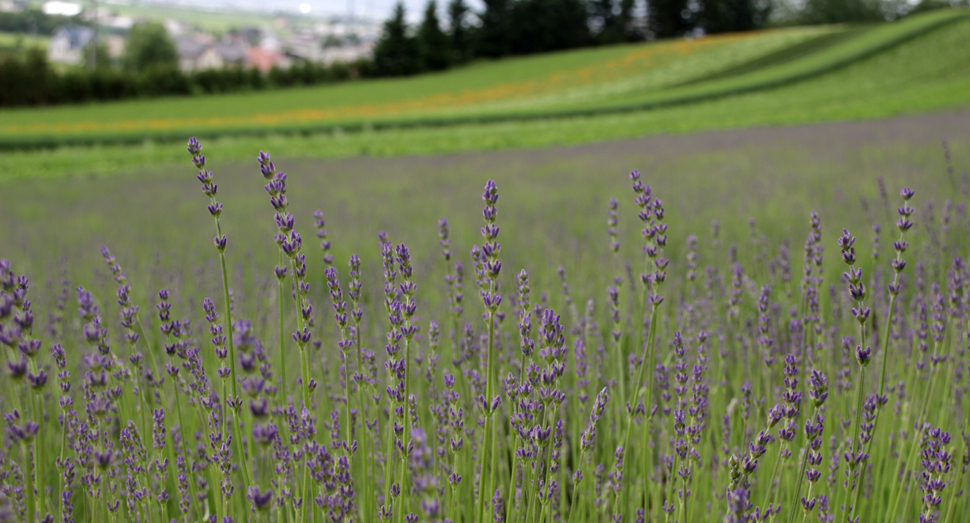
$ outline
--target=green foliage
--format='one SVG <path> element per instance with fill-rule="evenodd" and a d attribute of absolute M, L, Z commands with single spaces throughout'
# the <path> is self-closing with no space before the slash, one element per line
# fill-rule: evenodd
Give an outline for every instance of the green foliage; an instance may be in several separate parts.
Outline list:
<path fill-rule="evenodd" d="M 651 4 L 653 15 L 648 18 L 649 29 L 655 37 L 660 38 L 680 37 L 693 29 L 692 13 L 688 8 L 688 0 L 653 0 Z"/>
<path fill-rule="evenodd" d="M 588 22 L 590 18 L 585 0 L 484 0 L 485 8 L 479 15 L 481 26 L 478 33 L 476 52 L 479 56 L 493 58 L 511 55 L 530 54 L 585 46 L 592 42 Z"/>
<path fill-rule="evenodd" d="M 154 68 L 169 72 L 178 68 L 179 64 L 179 57 L 175 45 L 162 24 L 155 22 L 142 22 L 132 26 L 127 39 L 124 58 L 124 64 L 130 70 L 138 72 L 144 72 Z"/>
<path fill-rule="evenodd" d="M 771 13 L 772 7 L 772 2 L 764 0 L 706 0 L 703 5 L 703 9 L 698 13 L 698 19 L 701 26 L 710 33 L 748 31 L 760 28 L 765 26 Z"/>
<path fill-rule="evenodd" d="M 585 2 L 581 0 L 517 0 L 512 15 L 511 41 L 513 54 L 530 54 L 581 47 L 588 44 L 590 40 Z"/>
<path fill-rule="evenodd" d="M 50 16 L 43 13 L 43 11 L 35 7 L 33 7 L 17 12 L 0 11 L 0 32 L 24 33 L 27 34 L 52 35 L 55 29 L 59 26 L 69 22 L 73 24 L 77 24 L 78 20 L 62 16 Z"/>
<path fill-rule="evenodd" d="M 423 67 L 428 70 L 433 71 L 443 70 L 450 66 L 453 53 L 449 48 L 449 38 L 441 29 L 437 11 L 437 1 L 429 0 L 424 13 L 424 18 L 418 30 L 417 39 L 420 49 L 420 59 Z"/>
<path fill-rule="evenodd" d="M 84 51 L 84 55 L 83 64 L 84 68 L 89 70 L 94 69 L 105 70 L 109 69 L 113 66 L 111 58 L 106 44 L 99 42 L 96 48 L 94 56 L 92 56 L 90 45 Z M 93 63 L 91 62 L 92 58 L 95 59 Z"/>
<path fill-rule="evenodd" d="M 481 23 L 477 41 L 476 54 L 484 57 L 495 58 L 512 54 L 512 13 L 514 4 L 513 0 L 483 0 L 484 10 L 478 15 Z"/>
<path fill-rule="evenodd" d="M 184 73 L 170 66 L 158 66 L 139 72 L 113 68 L 103 45 L 99 47 L 97 69 L 93 72 L 87 67 L 69 69 L 59 74 L 48 63 L 43 49 L 28 49 L 23 58 L 16 54 L 8 56 L 0 55 L 0 86 L 6 86 L 0 94 L 0 107 L 66 104 L 94 101 L 107 101 L 137 98 L 247 92 L 275 87 L 290 87 L 347 81 L 372 72 L 369 62 L 360 60 L 354 62 L 325 65 L 306 62 L 298 63 L 288 69 L 273 68 L 267 76 L 255 68 L 230 67 L 223 69 L 213 69 Z"/>
<path fill-rule="evenodd" d="M 870 22 L 882 19 L 878 2 L 871 0 L 808 0 L 801 15 L 803 23 L 816 24 L 858 22 Z"/>
<path fill-rule="evenodd" d="M 908 16 L 940 9 L 947 9 L 957 7 L 970 7 L 970 3 L 966 0 L 962 1 L 934 0 L 922 0 L 917 3 L 912 8 L 907 11 Z"/>
<path fill-rule="evenodd" d="M 21 33 L 4 33 L 0 32 L 0 61 L 10 57 L 23 60 L 26 56 L 26 53 L 31 49 L 39 49 L 43 50 L 47 48 L 49 38 L 45 36 L 38 36 Z"/>
<path fill-rule="evenodd" d="M 409 29 L 405 19 L 405 11 L 403 3 L 399 2 L 394 9 L 393 15 L 385 23 L 382 35 L 375 47 L 373 60 L 375 72 L 383 76 L 402 76 L 418 73 L 421 69 L 421 60 L 420 51 L 417 40 L 409 33 Z"/>
<path fill-rule="evenodd" d="M 44 103 L 51 95 L 52 74 L 44 50 L 34 48 L 28 51 L 24 60 L 20 60 L 16 57 L 9 57 L 0 61 L 0 106 L 7 105 L 34 105 Z"/>
<path fill-rule="evenodd" d="M 449 0 L 448 5 L 448 16 L 449 24 L 448 43 L 452 56 L 453 63 L 460 64 L 466 62 L 472 58 L 475 44 L 474 35 L 469 26 L 468 18 L 470 13 L 470 9 L 464 0 Z"/>
<path fill-rule="evenodd" d="M 632 0 L 589 0 L 587 4 L 592 37 L 597 44 L 610 44 L 641 40 L 644 36 L 634 24 L 634 15 L 633 10 L 636 3 Z"/>

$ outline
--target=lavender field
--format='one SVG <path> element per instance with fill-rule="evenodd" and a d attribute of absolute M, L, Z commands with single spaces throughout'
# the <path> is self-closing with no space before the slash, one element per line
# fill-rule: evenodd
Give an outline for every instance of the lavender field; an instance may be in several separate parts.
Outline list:
<path fill-rule="evenodd" d="M 970 244 L 970 113 L 950 112 L 880 121 L 714 132 L 545 149 L 397 158 L 306 159 L 253 150 L 250 162 L 224 162 L 192 139 L 181 170 L 150 168 L 89 178 L 19 179 L 0 183 L 0 340 L 5 348 L 0 393 L 5 442 L 0 451 L 0 521 L 427 522 L 961 522 L 967 515 L 970 456 Z"/>

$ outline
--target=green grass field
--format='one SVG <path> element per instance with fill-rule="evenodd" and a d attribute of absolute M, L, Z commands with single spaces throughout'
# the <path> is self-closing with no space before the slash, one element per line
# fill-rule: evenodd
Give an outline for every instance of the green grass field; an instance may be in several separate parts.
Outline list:
<path fill-rule="evenodd" d="M 966 12 L 938 11 L 896 23 L 865 27 L 824 27 L 788 29 L 592 49 L 482 63 L 449 72 L 406 79 L 363 81 L 329 86 L 222 96 L 128 101 L 106 104 L 4 111 L 0 116 L 0 147 L 103 143 L 129 143 L 150 140 L 169 140 L 195 134 L 211 138 L 232 135 L 358 130 L 404 127 L 471 124 L 615 113 L 682 105 L 775 88 L 823 75 L 901 46 L 906 47 L 913 38 L 941 39 L 947 34 L 967 32 Z M 970 53 L 964 44 L 922 59 L 916 65 L 949 69 L 966 60 Z M 937 101 L 939 107 L 967 101 L 967 95 Z M 931 89 L 955 79 L 923 78 Z"/>
<path fill-rule="evenodd" d="M 264 147 L 288 156 L 323 157 L 421 155 L 468 151 L 586 143 L 667 133 L 684 133 L 702 130 L 773 125 L 790 125 L 827 121 L 884 118 L 895 115 L 967 107 L 970 102 L 970 20 L 962 20 L 835 71 L 792 84 L 734 96 L 657 109 L 590 116 L 420 128 L 318 133 L 307 136 L 279 134 L 227 137 L 207 142 L 209 150 L 223 158 L 249 159 L 253 151 Z M 133 146 L 61 147 L 40 152 L 12 151 L 0 154 L 0 178 L 47 177 L 69 174 L 104 173 L 147 166 L 160 166 L 182 161 L 180 149 L 151 141 Z M 34 111 L 39 114 L 85 108 Z M 186 130 L 183 137 L 196 132 Z"/>

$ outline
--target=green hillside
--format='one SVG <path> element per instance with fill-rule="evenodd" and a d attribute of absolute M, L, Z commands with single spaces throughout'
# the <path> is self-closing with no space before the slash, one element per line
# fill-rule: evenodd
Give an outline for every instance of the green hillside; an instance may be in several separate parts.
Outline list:
<path fill-rule="evenodd" d="M 603 114 L 565 118 L 546 118 L 414 128 L 365 129 L 358 132 L 335 131 L 301 134 L 271 133 L 256 135 L 229 135 L 205 141 L 209 155 L 225 159 L 251 160 L 253 150 L 266 149 L 288 157 L 343 157 L 361 155 L 416 155 L 505 148 L 520 148 L 575 144 L 650 135 L 757 126 L 803 124 L 827 121 L 884 118 L 901 114 L 970 108 L 970 19 L 964 18 L 839 69 L 778 87 L 649 110 L 609 112 Z M 0 179 L 61 176 L 67 174 L 104 173 L 185 162 L 182 148 L 139 138 L 136 145 L 61 146 L 43 151 L 7 151 L 0 154 Z M 812 38 L 802 39 L 802 43 L 768 53 L 744 66 L 725 68 L 710 75 L 724 81 L 739 77 L 738 69 L 749 67 L 741 76 L 782 66 L 805 52 L 796 46 L 807 46 Z M 188 129 L 175 137 L 180 141 L 190 134 L 205 134 Z M 594 50 L 554 57 L 562 60 Z M 696 78 L 680 83 L 699 85 L 703 80 Z M 57 113 L 66 109 L 60 108 L 33 114 Z M 71 110 L 97 109 L 95 105 Z M 212 97 L 215 102 L 232 97 Z M 180 100 L 171 102 L 187 103 L 195 100 Z M 814 47 L 824 47 L 816 40 Z"/>
<path fill-rule="evenodd" d="M 272 127 L 283 128 L 460 114 L 498 109 L 517 111 L 516 104 L 545 105 L 558 98 L 594 102 L 614 95 L 654 89 L 713 72 L 726 65 L 737 64 L 843 28 L 823 27 L 729 35 L 691 41 L 683 40 L 601 48 L 482 63 L 452 71 L 403 79 L 368 80 L 334 85 L 216 96 L 125 101 L 95 105 L 10 110 L 0 114 L 0 141 L 14 135 L 77 137 L 82 135 L 122 133 L 141 134 L 200 132 L 207 130 L 241 130 Z"/>
<path fill-rule="evenodd" d="M 328 86 L 220 96 L 142 100 L 64 107 L 19 109 L 0 112 L 0 146 L 7 148 L 36 145 L 107 143 L 138 143 L 148 139 L 180 139 L 189 133 L 209 137 L 232 135 L 374 129 L 428 125 L 449 125 L 624 112 L 690 103 L 767 89 L 810 78 L 843 67 L 954 23 L 965 27 L 966 12 L 945 10 L 918 16 L 894 23 L 863 27 L 832 26 L 784 29 L 590 49 L 483 63 L 445 73 L 402 79 L 361 81 Z M 965 49 L 954 48 L 945 56 L 933 56 L 930 60 L 958 60 Z"/>

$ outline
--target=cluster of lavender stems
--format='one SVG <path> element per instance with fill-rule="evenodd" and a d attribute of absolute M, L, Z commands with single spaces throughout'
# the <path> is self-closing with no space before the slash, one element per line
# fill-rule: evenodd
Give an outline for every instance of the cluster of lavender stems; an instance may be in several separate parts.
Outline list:
<path fill-rule="evenodd" d="M 549 523 L 625 522 L 959 522 L 970 505 L 970 269 L 959 255 L 967 243 L 952 240 L 953 219 L 916 229 L 912 190 L 901 190 L 892 259 L 880 262 L 880 240 L 888 224 L 874 223 L 870 257 L 846 228 L 836 240 L 844 273 L 825 264 L 822 218 L 812 211 L 807 224 L 801 285 L 794 283 L 787 239 L 770 255 L 768 241 L 751 219 L 750 253 L 734 244 L 724 250 L 718 221 L 708 239 L 671 228 L 669 242 L 681 249 L 683 266 L 669 260 L 666 207 L 637 170 L 629 175 L 637 218 L 624 219 L 618 198 L 609 199 L 597 299 L 573 291 L 565 267 L 545 267 L 545 260 L 530 260 L 509 277 L 499 240 L 498 185 L 485 183 L 480 243 L 466 260 L 454 252 L 449 220 L 437 222 L 444 271 L 430 271 L 405 243 L 395 244 L 381 231 L 377 251 L 354 254 L 340 264 L 322 211 L 313 215 L 321 256 L 307 256 L 287 194 L 287 178 L 264 151 L 256 157 L 275 223 L 275 290 L 253 298 L 271 304 L 273 320 L 248 317 L 230 284 L 227 259 L 234 255 L 220 219 L 224 209 L 199 141 L 191 139 L 187 147 L 216 229 L 221 291 L 196 301 L 165 289 L 142 289 L 107 248 L 101 251 L 114 297 L 63 278 L 59 294 L 47 301 L 8 260 L 0 260 L 0 339 L 5 359 L 0 396 L 5 443 L 0 450 L 0 521 L 216 522 Z M 479 306 L 465 302 L 466 264 L 477 286 Z M 967 208 L 947 203 L 947 216 L 966 214 Z M 47 325 L 39 319 L 36 308 L 49 305 Z M 535 281 L 556 283 L 552 289 L 533 289 Z"/>

